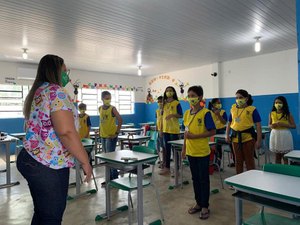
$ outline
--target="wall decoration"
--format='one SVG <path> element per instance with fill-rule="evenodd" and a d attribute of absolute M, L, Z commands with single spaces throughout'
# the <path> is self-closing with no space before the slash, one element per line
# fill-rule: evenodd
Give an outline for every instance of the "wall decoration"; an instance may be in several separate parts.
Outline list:
<path fill-rule="evenodd" d="M 143 87 L 130 87 L 122 85 L 103 84 L 97 83 L 87 83 L 89 84 L 84 84 L 83 83 L 82 88 L 91 89 L 100 89 L 117 90 L 130 91 L 143 92 Z"/>
<path fill-rule="evenodd" d="M 147 93 L 146 103 L 150 104 L 154 102 L 154 101 L 153 97 L 151 93 L 151 89 L 149 88 L 147 89 L 148 95 Z"/>

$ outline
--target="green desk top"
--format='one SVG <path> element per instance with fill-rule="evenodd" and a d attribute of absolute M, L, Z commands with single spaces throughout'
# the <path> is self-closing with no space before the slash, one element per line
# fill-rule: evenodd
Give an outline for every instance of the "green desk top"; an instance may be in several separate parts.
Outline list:
<path fill-rule="evenodd" d="M 274 173 L 256 170 L 251 170 L 225 179 L 225 183 L 234 187 L 238 190 L 245 192 L 272 199 L 279 201 L 288 203 L 300 206 L 300 193 L 299 189 L 300 185 L 300 178 L 298 177 L 291 176 Z"/>
<path fill-rule="evenodd" d="M 156 155 L 138 152 L 136 152 L 129 150 L 120 150 L 118 151 L 106 153 L 96 154 L 96 157 L 101 159 L 102 160 L 107 162 L 112 163 L 123 165 L 135 165 L 140 163 L 149 162 L 157 159 L 158 156 Z M 135 160 L 130 160 L 126 161 L 121 158 L 126 157 L 135 158 Z"/>

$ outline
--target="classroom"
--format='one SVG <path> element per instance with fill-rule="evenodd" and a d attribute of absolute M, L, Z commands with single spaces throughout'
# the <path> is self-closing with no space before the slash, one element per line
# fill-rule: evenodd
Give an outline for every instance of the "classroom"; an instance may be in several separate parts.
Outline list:
<path fill-rule="evenodd" d="M 160 0 L 104 0 L 100 1 L 50 0 L 0 0 L 0 225 L 121 225 L 125 224 L 174 225 L 198 224 L 213 225 L 300 225 L 300 112 L 300 81 L 298 44 L 300 40 L 300 0 Z"/>

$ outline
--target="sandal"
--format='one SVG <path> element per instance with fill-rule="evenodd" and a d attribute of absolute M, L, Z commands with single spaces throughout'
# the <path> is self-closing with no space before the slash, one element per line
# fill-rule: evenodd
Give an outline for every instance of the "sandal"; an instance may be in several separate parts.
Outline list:
<path fill-rule="evenodd" d="M 194 214 L 201 211 L 202 210 L 201 206 L 200 208 L 197 204 L 193 206 L 188 209 L 188 213 L 190 214 Z"/>
<path fill-rule="evenodd" d="M 199 218 L 202 220 L 204 220 L 208 219 L 210 214 L 210 211 L 209 208 L 207 212 L 202 212 L 201 210 Z"/>

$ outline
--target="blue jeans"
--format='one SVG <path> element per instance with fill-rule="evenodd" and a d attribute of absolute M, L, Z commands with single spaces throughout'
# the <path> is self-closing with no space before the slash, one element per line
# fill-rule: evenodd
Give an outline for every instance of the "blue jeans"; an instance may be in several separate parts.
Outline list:
<path fill-rule="evenodd" d="M 190 168 L 192 176 L 195 198 L 197 205 L 203 208 L 208 208 L 209 204 L 210 187 L 209 170 L 209 165 L 210 155 L 203 157 L 196 157 L 188 156 L 188 159 L 190 164 Z"/>
<path fill-rule="evenodd" d="M 117 137 L 115 138 L 101 138 L 102 148 L 105 153 L 110 152 L 114 152 L 116 148 L 117 138 Z M 117 169 L 111 169 L 110 172 L 110 179 L 112 180 L 118 178 L 119 173 L 118 173 Z"/>
<path fill-rule="evenodd" d="M 169 169 L 170 168 L 171 154 L 171 144 L 167 143 L 170 141 L 177 140 L 179 139 L 179 135 L 177 134 L 163 133 L 164 142 L 165 150 L 165 167 Z M 175 156 L 173 157 L 177 157 L 179 156 Z"/>
<path fill-rule="evenodd" d="M 68 190 L 69 180 L 69 168 L 57 169 L 52 169 L 40 163 L 30 156 L 25 149 L 22 149 L 18 156 L 17 161 L 17 168 L 22 175 L 27 180 L 33 201 L 34 207 L 34 212 L 32 220 L 30 225 L 61 225 L 62 218 L 66 207 L 67 194 Z"/>

